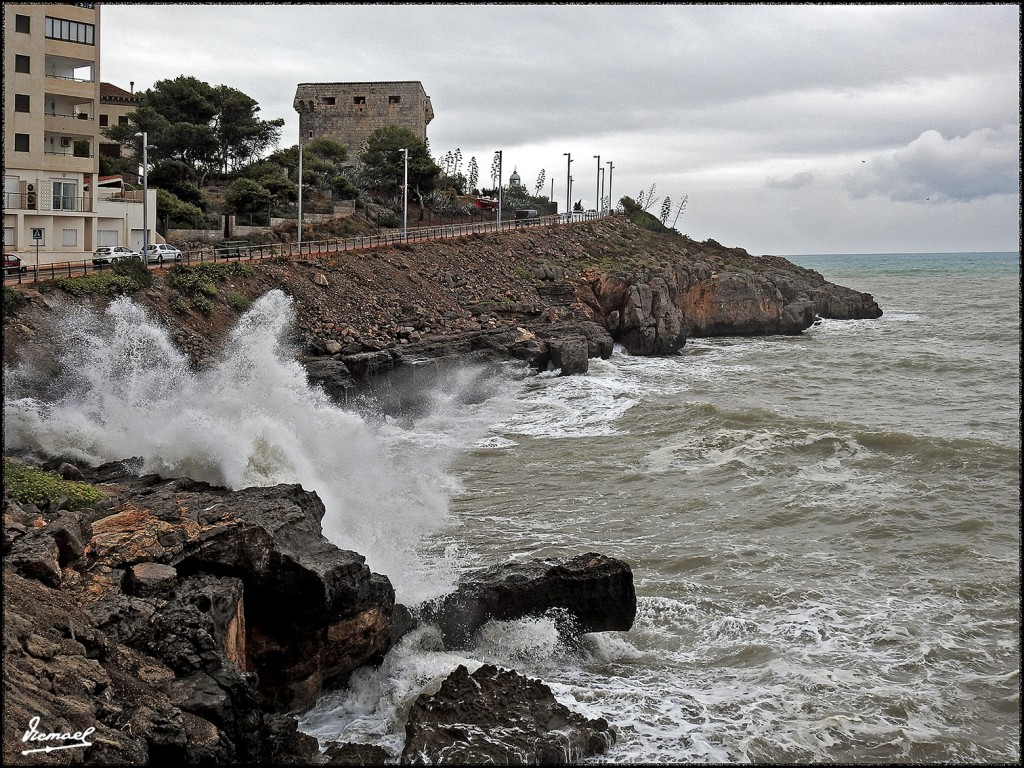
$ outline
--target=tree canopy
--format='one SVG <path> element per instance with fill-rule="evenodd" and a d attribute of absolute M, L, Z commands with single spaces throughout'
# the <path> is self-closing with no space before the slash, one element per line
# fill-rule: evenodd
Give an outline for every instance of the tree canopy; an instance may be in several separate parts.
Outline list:
<path fill-rule="evenodd" d="M 408 181 L 409 189 L 422 205 L 425 197 L 435 189 L 441 171 L 430 156 L 427 142 L 418 138 L 412 130 L 399 126 L 385 126 L 371 133 L 359 155 L 361 180 L 366 188 L 385 196 L 392 196 L 401 192 L 405 173 L 405 156 L 402 150 L 408 149 Z"/>
<path fill-rule="evenodd" d="M 260 108 L 255 100 L 238 90 L 224 85 L 212 86 L 193 77 L 183 75 L 171 80 L 158 80 L 152 88 L 139 93 L 140 105 L 129 117 L 129 124 L 110 127 L 105 134 L 125 146 L 138 149 L 140 140 L 135 136 L 135 132 L 145 132 L 152 148 L 148 154 L 154 163 L 169 159 L 182 161 L 194 170 L 200 184 L 210 172 L 225 173 L 253 162 L 278 143 L 284 123 L 284 118 L 266 121 L 258 118 Z"/>

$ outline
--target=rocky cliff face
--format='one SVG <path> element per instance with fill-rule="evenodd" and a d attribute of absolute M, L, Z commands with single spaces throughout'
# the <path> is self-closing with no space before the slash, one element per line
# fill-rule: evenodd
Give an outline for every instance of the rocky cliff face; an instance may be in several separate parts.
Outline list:
<path fill-rule="evenodd" d="M 636 355 L 666 355 L 680 350 L 688 336 L 794 334 L 811 326 L 816 316 L 843 319 L 876 318 L 882 311 L 870 296 L 827 282 L 822 275 L 773 256 L 754 257 L 739 249 L 646 231 L 618 216 L 594 222 L 352 252 L 322 255 L 294 262 L 252 262 L 253 275 L 232 277 L 230 291 L 254 299 L 276 287 L 293 298 L 297 319 L 293 341 L 310 373 L 338 396 L 411 357 L 433 357 L 481 351 L 502 357 L 521 359 L 539 369 L 556 368 L 565 373 L 586 372 L 588 358 L 609 356 L 614 342 Z M 187 302 L 156 273 L 155 287 L 135 297 L 165 319 L 177 343 L 199 367 L 210 363 L 238 318 L 238 311 L 219 299 L 206 313 L 186 308 Z M 4 321 L 4 362 L 32 356 L 33 345 L 48 346 L 47 325 L 58 293 L 20 289 L 23 299 Z M 102 305 L 107 298 L 78 300 Z"/>

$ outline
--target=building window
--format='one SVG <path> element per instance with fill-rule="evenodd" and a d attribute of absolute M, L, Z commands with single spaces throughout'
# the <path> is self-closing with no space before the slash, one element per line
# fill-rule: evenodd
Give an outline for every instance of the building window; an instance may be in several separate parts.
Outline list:
<path fill-rule="evenodd" d="M 91 45 L 94 45 L 94 25 L 50 17 L 46 17 L 45 21 L 46 25 L 45 37 L 49 38 Z"/>
<path fill-rule="evenodd" d="M 15 227 L 4 227 L 3 234 L 3 244 L 12 247 L 16 246 L 15 235 Z"/>
<path fill-rule="evenodd" d="M 401 101 L 401 95 L 393 95 L 388 97 L 388 104 L 399 104 Z"/>
<path fill-rule="evenodd" d="M 15 112 L 23 112 L 27 113 L 30 112 L 30 97 L 26 94 L 15 94 L 14 107 Z"/>
<path fill-rule="evenodd" d="M 30 73 L 30 57 L 26 55 L 21 55 L 15 54 L 15 72 L 22 73 Z"/>
<path fill-rule="evenodd" d="M 118 117 L 118 125 L 122 125 L 121 126 L 129 124 L 129 120 L 127 116 L 122 115 Z"/>
<path fill-rule="evenodd" d="M 99 127 L 108 127 L 109 123 L 109 118 L 107 114 L 102 114 L 102 112 L 99 116 Z"/>
<path fill-rule="evenodd" d="M 17 14 L 15 17 L 15 31 L 19 33 L 30 33 L 30 17 L 28 16 Z"/>
<path fill-rule="evenodd" d="M 331 96 L 323 98 L 323 103 L 326 105 L 332 106 L 336 105 L 336 97 Z"/>
<path fill-rule="evenodd" d="M 52 210 L 74 210 L 75 196 L 76 186 L 74 182 L 53 181 L 52 184 Z"/>
<path fill-rule="evenodd" d="M 67 228 L 62 230 L 63 234 L 63 247 L 77 247 L 78 241 L 77 235 L 78 233 L 77 229 L 69 229 Z"/>
<path fill-rule="evenodd" d="M 353 105 L 365 105 L 366 101 L 366 96 L 354 96 L 353 99 Z"/>
<path fill-rule="evenodd" d="M 29 134 L 16 134 L 14 136 L 14 150 L 20 152 L 30 152 L 29 143 Z"/>

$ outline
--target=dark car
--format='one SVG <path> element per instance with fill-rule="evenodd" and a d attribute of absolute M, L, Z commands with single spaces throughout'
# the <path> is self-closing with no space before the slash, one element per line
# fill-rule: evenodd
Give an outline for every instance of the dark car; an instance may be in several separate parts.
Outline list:
<path fill-rule="evenodd" d="M 9 254 L 4 254 L 4 275 L 10 275 L 27 272 L 27 268 L 19 257 Z"/>

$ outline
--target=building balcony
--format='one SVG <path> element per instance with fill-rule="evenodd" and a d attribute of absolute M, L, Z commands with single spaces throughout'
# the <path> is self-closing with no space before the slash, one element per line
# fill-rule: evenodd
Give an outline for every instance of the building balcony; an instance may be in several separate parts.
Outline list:
<path fill-rule="evenodd" d="M 55 196 L 49 193 L 29 192 L 22 193 L 4 192 L 4 209 L 8 211 L 19 211 L 53 213 L 86 213 L 92 211 L 92 195 L 76 196 Z"/>
<path fill-rule="evenodd" d="M 46 111 L 44 119 L 44 130 L 49 133 L 57 133 L 67 136 L 86 138 L 92 138 L 95 134 L 95 119 L 89 114 L 85 112 L 71 113 L 62 113 L 58 107 L 57 111 Z"/>

